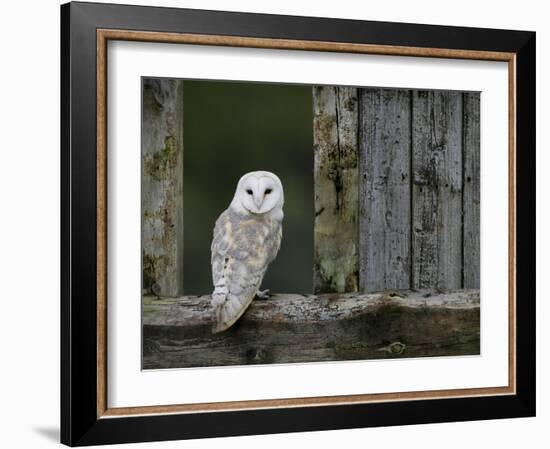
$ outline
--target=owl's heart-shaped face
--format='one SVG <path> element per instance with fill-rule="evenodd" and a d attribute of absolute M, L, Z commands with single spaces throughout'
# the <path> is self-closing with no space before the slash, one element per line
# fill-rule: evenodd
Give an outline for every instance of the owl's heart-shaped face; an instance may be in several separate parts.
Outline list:
<path fill-rule="evenodd" d="M 239 182 L 235 196 L 243 207 L 248 211 L 254 214 L 264 214 L 270 211 L 277 206 L 282 206 L 283 200 L 283 190 L 281 182 L 277 176 L 270 172 L 265 172 L 261 171 L 248 173 L 243 176 Z"/>

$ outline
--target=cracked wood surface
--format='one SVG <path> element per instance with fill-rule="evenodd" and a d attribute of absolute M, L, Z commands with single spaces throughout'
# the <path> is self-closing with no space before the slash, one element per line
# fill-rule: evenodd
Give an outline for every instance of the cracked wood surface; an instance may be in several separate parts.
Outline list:
<path fill-rule="evenodd" d="M 395 89 L 360 89 L 361 122 L 360 127 L 360 198 L 359 231 L 360 291 L 379 291 L 389 289 L 405 289 L 411 286 L 410 232 L 411 198 L 410 192 L 411 172 L 410 142 L 411 130 L 410 90 Z"/>
<path fill-rule="evenodd" d="M 464 93 L 463 102 L 463 244 L 463 288 L 478 288 L 480 284 L 480 125 L 480 93 Z"/>
<path fill-rule="evenodd" d="M 159 299 L 148 296 L 143 298 L 143 369 L 328 361 L 479 354 L 479 329 L 480 311 L 478 290 L 463 290 L 444 293 L 429 290 L 417 291 L 408 290 L 378 293 L 355 293 L 314 295 L 276 294 L 265 300 L 255 300 L 245 314 L 234 327 L 220 334 L 211 335 L 212 319 L 209 295 Z"/>
<path fill-rule="evenodd" d="M 315 86 L 313 90 L 313 113 L 315 213 L 314 234 L 314 292 L 319 293 L 342 292 L 353 292 L 358 290 L 358 269 L 357 224 L 359 186 L 358 181 L 358 104 L 357 89 L 349 87 Z"/>
<path fill-rule="evenodd" d="M 454 289 L 462 287 L 462 249 L 463 245 L 462 230 L 462 219 L 463 137 L 462 133 L 463 111 L 463 94 L 459 92 L 413 91 L 412 100 L 413 127 L 412 132 L 412 256 L 412 288 L 429 288 Z M 469 207 L 480 207 L 472 203 L 465 206 Z"/>

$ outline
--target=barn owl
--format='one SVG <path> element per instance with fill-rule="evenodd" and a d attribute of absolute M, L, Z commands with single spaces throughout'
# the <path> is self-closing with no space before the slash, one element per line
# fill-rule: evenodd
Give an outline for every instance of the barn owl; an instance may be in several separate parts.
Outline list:
<path fill-rule="evenodd" d="M 213 333 L 221 332 L 229 328 L 241 317 L 255 297 L 267 297 L 268 290 L 262 292 L 259 289 L 268 266 L 275 258 L 280 247 L 282 236 L 283 207 L 284 199 L 282 183 L 274 173 L 263 171 L 248 172 L 240 178 L 231 204 L 218 218 L 214 228 L 211 252 L 212 275 L 214 286 L 212 301 L 215 317 Z"/>

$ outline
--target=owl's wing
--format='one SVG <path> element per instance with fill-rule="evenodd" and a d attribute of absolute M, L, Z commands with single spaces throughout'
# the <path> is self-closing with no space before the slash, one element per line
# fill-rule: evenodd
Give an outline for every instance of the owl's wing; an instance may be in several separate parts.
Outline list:
<path fill-rule="evenodd" d="M 213 328 L 214 333 L 224 331 L 233 325 L 244 313 L 254 298 L 261 283 L 270 260 L 269 250 L 263 244 L 269 230 L 263 225 L 254 220 L 239 219 L 232 211 L 225 211 L 216 222 L 211 250 L 212 256 L 212 274 L 215 289 L 212 295 L 212 305 L 214 306 L 216 322 Z"/>

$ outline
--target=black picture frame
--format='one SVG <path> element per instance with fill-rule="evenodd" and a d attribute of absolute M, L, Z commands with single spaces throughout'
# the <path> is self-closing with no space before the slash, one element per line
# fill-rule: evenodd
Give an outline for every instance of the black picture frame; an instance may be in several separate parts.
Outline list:
<path fill-rule="evenodd" d="M 61 5 L 61 374 L 61 442 L 71 446 L 339 429 L 534 416 L 536 407 L 535 386 L 535 49 L 536 36 L 534 32 L 302 17 L 103 4 L 77 2 Z M 515 124 L 516 154 L 516 333 L 515 394 L 441 399 L 403 400 L 374 403 L 167 414 L 115 417 L 98 416 L 97 274 L 97 109 L 96 70 L 98 29 L 131 30 L 327 42 L 476 51 L 509 52 L 516 54 L 516 111 Z"/>

